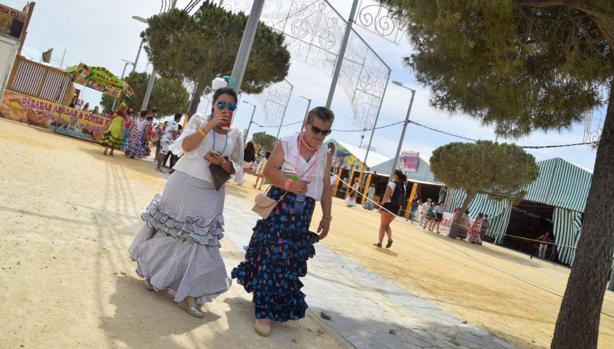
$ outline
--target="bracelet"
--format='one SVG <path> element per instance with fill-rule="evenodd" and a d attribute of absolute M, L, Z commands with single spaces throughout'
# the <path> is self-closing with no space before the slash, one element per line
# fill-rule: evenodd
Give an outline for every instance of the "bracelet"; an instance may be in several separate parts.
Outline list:
<path fill-rule="evenodd" d="M 286 179 L 285 183 L 284 184 L 284 188 L 286 191 L 290 191 L 290 187 L 293 181 L 292 179 Z"/>
<path fill-rule="evenodd" d="M 332 221 L 333 217 L 331 216 L 324 216 L 322 217 L 323 221 L 325 219 L 331 221 Z"/>
<path fill-rule="evenodd" d="M 198 128 L 198 133 L 204 137 L 206 137 L 209 131 L 207 130 L 208 131 L 203 131 L 203 129 L 202 128 Z"/>

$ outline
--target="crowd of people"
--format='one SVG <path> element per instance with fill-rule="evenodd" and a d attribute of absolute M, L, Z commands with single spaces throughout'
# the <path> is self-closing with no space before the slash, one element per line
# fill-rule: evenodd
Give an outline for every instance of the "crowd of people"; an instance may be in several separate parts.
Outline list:
<path fill-rule="evenodd" d="M 151 148 L 155 146 L 155 169 L 161 173 L 170 161 L 169 167 L 171 172 L 177 161 L 183 154 L 180 150 L 171 151 L 170 147 L 181 134 L 182 130 L 181 120 L 184 114 L 179 113 L 175 114 L 173 120 L 154 123 L 154 117 L 158 116 L 155 108 L 150 111 L 142 111 L 136 116 L 131 108 L 120 106 L 116 111 L 108 113 L 112 120 L 100 143 L 105 147 L 103 154 L 113 156 L 115 150 L 121 150 L 130 159 L 151 157 Z"/>

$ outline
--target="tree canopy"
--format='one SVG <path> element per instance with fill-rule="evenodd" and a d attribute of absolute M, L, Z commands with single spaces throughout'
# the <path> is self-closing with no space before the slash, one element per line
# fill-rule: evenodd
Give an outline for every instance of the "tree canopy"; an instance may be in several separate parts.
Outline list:
<path fill-rule="evenodd" d="M 181 81 L 173 78 L 157 77 L 155 81 L 151 96 L 149 105 L 157 108 L 160 115 L 168 115 L 176 113 L 183 113 L 187 111 L 189 96 Z M 117 106 L 122 102 L 137 112 L 140 110 L 143 98 L 145 94 L 150 74 L 144 73 L 132 72 L 125 80 L 132 88 L 134 93 L 132 97 L 128 98 L 124 96 L 118 100 Z M 110 110 L 113 104 L 113 98 L 104 94 L 101 104 L 106 112 Z"/>
<path fill-rule="evenodd" d="M 142 34 L 147 45 L 146 50 L 157 71 L 164 76 L 188 80 L 195 86 L 189 110 L 191 115 L 196 111 L 201 97 L 217 74 L 229 74 L 232 70 L 247 20 L 246 14 L 229 12 L 208 0 L 192 15 L 182 10 L 176 9 L 148 18 L 149 28 Z M 284 36 L 260 22 L 258 27 L 241 89 L 248 93 L 259 93 L 269 84 L 281 81 L 286 77 L 289 67 L 290 54 L 285 47 Z"/>
<path fill-rule="evenodd" d="M 500 144 L 489 141 L 479 141 L 475 143 L 451 143 L 435 149 L 430 160 L 430 168 L 437 179 L 443 182 L 450 188 L 463 190 L 470 196 L 480 193 L 485 194 L 496 200 L 520 201 L 524 195 L 523 188 L 537 179 L 539 169 L 535 162 L 535 158 L 516 145 L 504 143 Z"/>
<path fill-rule="evenodd" d="M 252 140 L 259 152 L 271 152 L 277 140 L 275 137 L 268 134 L 264 132 L 253 133 Z"/>
<path fill-rule="evenodd" d="M 560 309 L 551 348 L 597 348 L 602 304 L 614 249 L 614 236 L 609 229 L 614 223 L 614 204 L 610 201 L 614 194 L 614 151 L 614 6 L 611 0 L 578 0 L 434 1 L 404 0 L 379 0 L 390 6 L 406 27 L 414 50 L 405 60 L 409 68 L 413 69 L 418 80 L 431 88 L 433 93 L 431 103 L 436 107 L 450 111 L 460 111 L 495 127 L 497 134 L 514 137 L 529 133 L 534 129 L 557 130 L 569 127 L 593 109 L 608 104 L 606 116 L 598 147 L 591 187 L 584 214 L 582 233 L 578 242 L 574 263 Z"/>
<path fill-rule="evenodd" d="M 384 2 L 394 6 L 405 23 L 415 51 L 404 60 L 415 72 L 417 79 L 431 87 L 433 94 L 431 101 L 434 106 L 452 112 L 461 111 L 482 120 L 486 124 L 495 126 L 498 134 L 519 136 L 537 129 L 549 130 L 565 128 L 582 119 L 584 114 L 603 103 L 603 88 L 614 74 L 611 47 L 598 25 L 586 13 L 563 6 L 555 7 L 535 7 L 530 3 L 546 3 L 542 1 L 447 1 L 427 2 L 416 0 L 389 0 Z M 604 6 L 614 12 L 610 1 L 599 1 Z M 568 3 L 561 1 L 549 1 L 549 3 Z"/>

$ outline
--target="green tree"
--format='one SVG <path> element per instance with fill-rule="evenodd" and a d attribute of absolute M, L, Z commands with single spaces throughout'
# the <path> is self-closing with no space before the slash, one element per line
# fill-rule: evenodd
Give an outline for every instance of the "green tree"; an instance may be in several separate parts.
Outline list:
<path fill-rule="evenodd" d="M 559 313 L 552 342 L 552 348 L 593 348 L 597 347 L 601 309 L 614 248 L 614 235 L 609 231 L 614 224 L 614 175 L 614 8 L 611 0 L 546 0 L 458 1 L 380 0 L 392 7 L 404 22 L 415 50 L 406 60 L 408 66 L 415 70 L 417 79 L 433 90 L 432 104 L 442 109 L 463 112 L 495 127 L 501 136 L 520 136 L 536 129 L 549 130 L 565 128 L 580 120 L 586 112 L 607 104 L 606 118 L 598 148 L 590 192 L 584 214 L 582 233 Z"/>
<path fill-rule="evenodd" d="M 185 112 L 188 106 L 189 94 L 181 82 L 177 79 L 161 77 L 157 77 L 155 81 L 151 96 L 149 106 L 155 106 L 158 110 L 160 115 L 168 115 L 180 112 L 181 113 Z M 138 112 L 140 109 L 143 98 L 145 94 L 149 77 L 149 74 L 132 72 L 125 80 L 133 90 L 134 94 L 129 98 L 124 96 L 118 100 L 117 106 L 123 102 L 129 107 Z M 104 94 L 101 104 L 106 112 L 110 111 L 113 104 L 113 98 Z"/>
<path fill-rule="evenodd" d="M 253 133 L 252 140 L 257 149 L 259 153 L 266 152 L 271 152 L 278 139 L 264 132 Z"/>
<path fill-rule="evenodd" d="M 467 194 L 461 208 L 463 212 L 468 208 L 477 194 L 485 194 L 495 200 L 508 200 L 512 202 L 519 202 L 525 195 L 523 188 L 537 179 L 539 170 L 532 155 L 528 154 L 521 148 L 512 144 L 500 144 L 487 141 L 479 141 L 475 143 L 451 143 L 438 148 L 434 151 L 430 161 L 430 166 L 435 176 L 450 188 L 463 190 Z M 450 236 L 457 236 L 459 216 L 453 221 Z"/>
<path fill-rule="evenodd" d="M 210 88 L 210 84 L 217 74 L 226 74 L 231 72 L 247 20 L 246 14 L 240 13 L 232 13 L 207 0 L 193 15 L 177 9 L 152 17 L 148 20 L 149 26 L 143 36 L 147 44 L 147 52 L 156 69 L 163 75 L 189 80 L 194 87 L 189 108 L 190 116 L 196 112 L 201 96 Z M 274 31 L 262 23 L 259 23 L 241 90 L 248 93 L 259 93 L 269 84 L 281 81 L 286 77 L 289 67 L 290 55 L 284 44 L 284 36 Z"/>

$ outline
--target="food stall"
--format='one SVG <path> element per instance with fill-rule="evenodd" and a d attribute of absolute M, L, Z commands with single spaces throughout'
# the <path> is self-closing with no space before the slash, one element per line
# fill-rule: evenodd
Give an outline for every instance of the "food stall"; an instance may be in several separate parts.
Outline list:
<path fill-rule="evenodd" d="M 111 121 L 107 116 L 95 114 L 90 111 L 73 108 L 69 106 L 75 97 L 75 89 L 72 83 L 77 83 L 115 97 L 119 97 L 122 93 L 131 96 L 133 92 L 129 85 L 115 76 L 106 69 L 101 67 L 91 67 L 82 63 L 64 70 L 18 56 L 5 91 L 3 100 L 0 106 L 0 116 L 9 119 L 49 129 L 55 132 L 70 136 L 92 141 L 99 141 Z"/>

